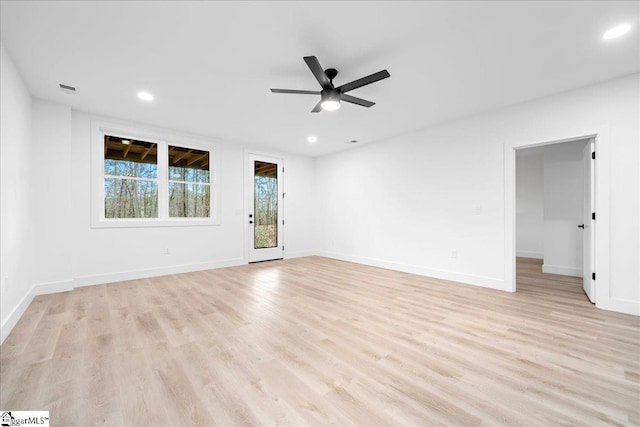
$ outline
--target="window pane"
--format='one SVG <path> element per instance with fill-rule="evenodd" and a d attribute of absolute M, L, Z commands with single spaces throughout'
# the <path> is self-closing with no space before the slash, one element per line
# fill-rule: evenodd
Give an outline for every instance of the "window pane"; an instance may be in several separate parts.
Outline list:
<path fill-rule="evenodd" d="M 183 183 L 169 182 L 169 213 L 170 217 L 210 217 L 210 186 L 206 184 L 187 184 Z"/>
<path fill-rule="evenodd" d="M 169 145 L 168 149 L 169 151 L 168 165 L 169 169 L 169 180 L 191 182 L 206 183 L 210 183 L 209 164 L 209 151 L 192 149 Z"/>
<path fill-rule="evenodd" d="M 256 161 L 254 167 L 254 214 L 255 218 L 254 233 L 254 249 L 269 248 L 278 246 L 277 239 L 278 215 L 278 189 L 277 164 Z"/>
<path fill-rule="evenodd" d="M 104 168 L 105 218 L 156 218 L 158 214 L 158 189 L 156 180 L 158 176 L 157 163 L 157 143 L 127 139 L 105 134 L 104 141 Z M 154 180 L 144 179 L 129 179 L 125 177 L 138 178 L 149 178 Z M 114 178 L 110 176 L 122 177 L 124 178 Z"/>
<path fill-rule="evenodd" d="M 105 159 L 104 163 L 105 171 L 105 175 L 147 178 L 157 178 L 157 165 L 153 164 L 147 164 L 121 160 Z"/>
<path fill-rule="evenodd" d="M 157 144 L 150 142 L 125 139 L 109 135 L 105 135 L 104 148 L 104 175 L 122 176 L 146 178 L 157 178 Z"/>
<path fill-rule="evenodd" d="M 193 169 L 189 168 L 173 167 L 169 166 L 169 180 L 180 181 L 192 182 L 205 183 L 209 183 L 209 171 L 207 170 Z"/>
<path fill-rule="evenodd" d="M 104 184 L 105 202 L 105 218 L 157 218 L 158 194 L 157 182 L 153 181 L 115 178 L 105 178 Z"/>

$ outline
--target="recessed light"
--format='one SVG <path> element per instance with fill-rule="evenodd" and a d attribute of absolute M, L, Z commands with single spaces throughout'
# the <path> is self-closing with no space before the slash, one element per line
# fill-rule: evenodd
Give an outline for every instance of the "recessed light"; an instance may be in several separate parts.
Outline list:
<path fill-rule="evenodd" d="M 610 29 L 603 34 L 603 39 L 608 40 L 617 38 L 629 32 L 631 28 L 631 24 L 623 24 Z"/>
<path fill-rule="evenodd" d="M 138 98 L 144 101 L 150 102 L 154 100 L 154 96 L 148 92 L 147 92 L 142 91 L 137 93 Z"/>
<path fill-rule="evenodd" d="M 358 140 L 352 139 L 354 140 L 346 141 L 347 144 L 354 144 L 358 143 Z"/>
<path fill-rule="evenodd" d="M 311 135 L 307 137 L 307 141 L 312 144 L 317 142 L 318 140 L 317 136 Z"/>

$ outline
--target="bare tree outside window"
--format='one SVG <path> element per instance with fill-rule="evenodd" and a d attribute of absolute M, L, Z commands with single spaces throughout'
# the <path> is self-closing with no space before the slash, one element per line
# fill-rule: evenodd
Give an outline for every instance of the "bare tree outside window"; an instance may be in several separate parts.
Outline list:
<path fill-rule="evenodd" d="M 210 190 L 209 152 L 170 145 L 168 160 L 169 184 L 169 217 L 210 217 Z"/>
<path fill-rule="evenodd" d="M 105 218 L 158 218 L 158 186 L 157 147 L 155 143 L 125 139 L 112 136 L 105 134 L 104 147 L 104 196 Z"/>
<path fill-rule="evenodd" d="M 255 215 L 254 236 L 254 245 L 256 249 L 275 247 L 279 244 L 277 243 L 278 211 L 278 191 L 277 164 L 256 161 L 254 175 L 254 211 Z"/>

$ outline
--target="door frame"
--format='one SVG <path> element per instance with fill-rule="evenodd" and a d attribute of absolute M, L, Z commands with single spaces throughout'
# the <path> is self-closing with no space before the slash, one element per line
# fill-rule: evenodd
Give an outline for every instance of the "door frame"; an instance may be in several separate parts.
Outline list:
<path fill-rule="evenodd" d="M 243 224 L 244 255 L 245 263 L 247 264 L 251 263 L 250 256 L 249 232 L 250 228 L 248 225 L 250 209 L 249 197 L 253 195 L 253 188 L 252 184 L 253 174 L 253 170 L 249 166 L 249 160 L 252 155 L 276 159 L 279 161 L 281 167 L 284 169 L 285 165 L 285 159 L 283 155 L 276 153 L 252 149 L 245 149 L 243 153 L 243 165 L 244 187 L 242 224 Z M 278 219 L 281 232 L 280 236 L 281 240 L 278 245 L 284 248 L 285 242 L 285 229 L 281 221 L 284 220 L 284 198 L 279 193 L 279 201 L 281 208 L 282 217 Z M 284 172 L 279 175 L 280 192 L 284 193 L 285 189 Z M 282 253 L 282 259 L 285 259 L 285 253 L 283 248 Z"/>
<path fill-rule="evenodd" d="M 612 298 L 610 294 L 610 207 L 609 203 L 610 191 L 610 125 L 577 130 L 569 135 L 550 135 L 546 138 L 525 139 L 504 144 L 504 216 L 505 220 L 504 239 L 504 291 L 516 292 L 516 246 L 515 242 L 516 232 L 516 198 L 515 189 L 516 149 L 521 149 L 572 141 L 593 138 L 596 153 L 596 157 L 594 166 L 597 171 L 595 177 L 595 209 L 597 221 L 595 244 L 595 261 L 594 270 L 596 274 L 596 306 L 600 308 L 631 313 L 635 308 L 624 300 Z"/>

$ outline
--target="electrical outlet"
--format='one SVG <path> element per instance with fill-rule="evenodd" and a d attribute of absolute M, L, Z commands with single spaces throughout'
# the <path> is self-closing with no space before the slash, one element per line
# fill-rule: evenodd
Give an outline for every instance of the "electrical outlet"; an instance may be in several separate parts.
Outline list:
<path fill-rule="evenodd" d="M 164 253 L 166 255 L 170 255 L 170 248 L 166 247 L 168 248 L 165 248 Z"/>
<path fill-rule="evenodd" d="M 453 259 L 457 259 L 457 249 L 453 249 L 451 252 L 451 258 Z"/>

